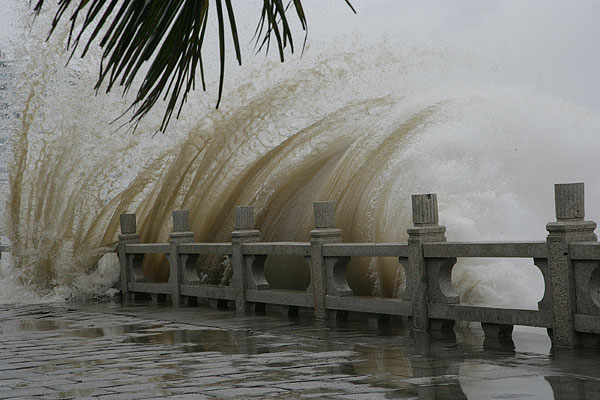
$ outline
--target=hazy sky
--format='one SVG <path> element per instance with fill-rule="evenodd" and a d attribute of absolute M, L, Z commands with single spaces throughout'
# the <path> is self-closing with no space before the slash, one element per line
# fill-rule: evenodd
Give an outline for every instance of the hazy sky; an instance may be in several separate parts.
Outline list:
<path fill-rule="evenodd" d="M 309 23 L 309 44 L 314 46 L 325 45 L 359 35 L 361 41 L 377 45 L 383 38 L 407 46 L 468 50 L 505 70 L 514 69 L 516 83 L 523 83 L 537 90 L 555 95 L 598 111 L 600 107 L 600 34 L 600 1 L 577 1 L 523 0 L 519 1 L 471 0 L 427 0 L 352 0 L 358 15 L 351 13 L 342 0 L 328 0 L 324 9 L 322 0 L 305 0 L 304 4 Z M 23 29 L 13 10 L 26 7 L 29 2 L 21 0 L 0 0 L 0 46 L 10 57 L 13 53 L 12 48 L 19 42 L 12 40 L 15 31 Z M 254 29 L 258 16 L 257 12 L 248 12 L 247 0 L 236 0 L 233 5 L 238 8 L 238 21 L 243 28 Z"/>
<path fill-rule="evenodd" d="M 522 0 L 518 1 L 470 0 L 423 1 L 403 0 L 353 0 L 358 15 L 345 12 L 343 4 L 338 7 L 331 7 L 325 12 L 317 9 L 320 2 L 308 1 L 306 5 L 307 15 L 314 16 L 311 20 L 310 37 L 313 41 L 326 32 L 341 35 L 349 31 L 358 31 L 370 38 L 375 46 L 382 36 L 417 47 L 426 46 L 467 49 L 500 66 L 514 69 L 527 84 L 538 89 L 600 111 L 600 22 L 600 1 L 578 1 Z"/>

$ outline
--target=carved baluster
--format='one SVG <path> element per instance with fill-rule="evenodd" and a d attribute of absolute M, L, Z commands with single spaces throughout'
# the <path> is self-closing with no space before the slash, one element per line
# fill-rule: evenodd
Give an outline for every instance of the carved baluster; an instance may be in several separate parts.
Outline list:
<path fill-rule="evenodd" d="M 538 303 L 538 310 L 552 310 L 551 284 L 550 273 L 548 266 L 548 258 L 533 258 L 534 265 L 538 267 L 542 274 L 544 281 L 545 289 L 544 294 L 542 298 Z"/>
<path fill-rule="evenodd" d="M 353 291 L 349 286 L 347 280 L 347 265 L 349 264 L 351 257 L 347 256 L 343 257 L 325 257 L 325 265 L 327 281 L 327 294 L 333 296 L 345 297 L 346 296 L 353 296 Z"/>
<path fill-rule="evenodd" d="M 451 275 L 453 267 L 456 263 L 456 258 L 432 258 L 426 260 L 427 266 L 427 272 L 429 283 L 429 303 L 454 304 L 459 304 L 459 298 L 453 287 L 451 280 Z"/>
<path fill-rule="evenodd" d="M 412 301 L 412 297 L 411 293 L 412 287 L 410 283 L 409 258 L 407 257 L 399 257 L 400 268 L 404 269 L 404 273 L 405 285 L 404 290 L 399 297 L 405 301 Z M 400 288 L 398 287 L 397 291 L 399 294 Z"/>

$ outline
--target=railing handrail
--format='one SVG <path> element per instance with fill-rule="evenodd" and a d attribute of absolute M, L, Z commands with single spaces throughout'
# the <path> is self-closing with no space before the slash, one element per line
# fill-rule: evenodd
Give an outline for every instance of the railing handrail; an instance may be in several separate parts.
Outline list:
<path fill-rule="evenodd" d="M 575 242 L 570 244 L 570 255 L 571 259 L 578 260 L 600 260 L 600 242 Z"/>
<path fill-rule="evenodd" d="M 423 253 L 426 258 L 443 257 L 473 257 L 488 258 L 486 257 L 503 258 L 547 258 L 547 247 L 545 241 L 528 242 L 522 241 L 484 241 L 480 242 L 447 242 L 423 243 Z"/>
<path fill-rule="evenodd" d="M 424 257 L 429 258 L 461 257 L 468 258 L 547 258 L 546 241 L 495 241 L 461 242 L 447 242 L 423 243 L 423 249 Z M 408 244 L 400 242 L 389 242 L 349 243 L 323 243 L 323 256 L 328 257 L 352 256 L 373 257 L 408 257 Z M 246 243 L 241 247 L 244 255 L 303 255 L 308 256 L 310 252 L 310 242 L 279 241 L 271 242 Z M 210 242 L 193 242 L 180 244 L 180 253 L 193 254 L 231 254 L 231 242 L 214 243 Z M 573 259 L 600 259 L 600 243 L 594 242 L 578 242 L 570 245 L 574 252 Z M 142 254 L 169 253 L 169 243 L 140 243 L 138 244 L 128 244 L 125 249 L 126 254 Z M 10 251 L 10 246 L 0 246 L 1 251 Z"/>
<path fill-rule="evenodd" d="M 256 243 L 246 243 L 242 245 L 242 254 L 247 255 L 277 255 L 300 256 L 310 256 L 310 243 L 306 242 L 258 242 Z"/>
<path fill-rule="evenodd" d="M 125 247 L 125 254 L 168 254 L 170 251 L 170 243 L 137 243 L 135 244 L 127 244 Z"/>
<path fill-rule="evenodd" d="M 179 252 L 182 254 L 210 255 L 232 255 L 232 243 L 209 243 L 191 242 L 189 243 L 183 243 L 179 244 Z"/>
<path fill-rule="evenodd" d="M 408 257 L 408 243 L 402 243 L 385 242 L 381 243 L 347 243 L 329 243 L 323 244 L 323 256 L 352 256 L 375 257 Z"/>

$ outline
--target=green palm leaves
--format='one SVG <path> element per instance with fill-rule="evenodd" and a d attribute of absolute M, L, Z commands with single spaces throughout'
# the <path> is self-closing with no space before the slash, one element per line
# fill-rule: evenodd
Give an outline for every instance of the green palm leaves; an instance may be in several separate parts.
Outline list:
<path fill-rule="evenodd" d="M 230 0 L 59 0 L 57 12 L 52 23 L 51 34 L 66 13 L 70 13 L 71 28 L 67 46 L 74 52 L 80 45 L 84 32 L 92 31 L 83 48 L 81 56 L 85 56 L 93 42 L 101 35 L 99 44 L 103 51 L 99 77 L 94 88 L 98 90 L 104 82 L 108 93 L 115 85 L 123 87 L 124 92 L 128 91 L 144 63 L 149 62 L 149 67 L 138 89 L 135 99 L 130 107 L 134 111 L 130 121 L 137 124 L 150 110 L 161 97 L 167 101 L 167 108 L 159 131 L 165 130 L 176 108 L 178 116 L 190 90 L 195 89 L 198 72 L 202 82 L 202 89 L 206 90 L 202 52 L 211 2 L 217 12 L 220 62 L 220 75 L 217 108 L 222 97 L 225 68 L 226 42 L 225 38 L 226 20 L 230 29 L 237 61 L 241 65 L 242 60 L 233 6 Z M 285 6 L 282 0 L 263 0 L 262 11 L 255 34 L 257 51 L 268 51 L 272 37 L 277 44 L 280 60 L 284 62 L 284 50 L 289 44 L 290 53 L 294 51 L 292 32 L 286 12 L 292 7 L 303 29 L 307 33 L 306 17 L 300 0 L 291 0 Z M 41 10 L 44 0 L 38 0 L 34 9 L 37 13 Z M 79 17 L 84 18 L 79 32 L 74 32 Z M 349 0 L 345 0 L 349 7 L 354 11 Z"/>

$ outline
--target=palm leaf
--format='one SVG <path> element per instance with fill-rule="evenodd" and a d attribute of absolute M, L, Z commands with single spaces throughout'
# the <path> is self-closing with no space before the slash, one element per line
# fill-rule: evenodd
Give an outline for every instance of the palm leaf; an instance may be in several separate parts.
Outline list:
<path fill-rule="evenodd" d="M 85 56 L 104 28 L 104 33 L 98 44 L 103 49 L 99 77 L 95 85 L 97 91 L 105 84 L 107 93 L 116 86 L 122 86 L 124 94 L 129 90 L 144 64 L 151 63 L 128 110 L 134 110 L 129 122 L 135 122 L 134 128 L 161 98 L 168 103 L 159 131 L 164 131 L 168 125 L 176 106 L 179 101 L 178 117 L 190 91 L 195 88 L 195 80 L 198 69 L 202 82 L 202 90 L 206 89 L 202 51 L 208 19 L 209 0 L 58 0 L 58 8 L 51 25 L 49 38 L 65 15 L 70 13 L 70 27 L 67 48 L 71 49 L 71 58 L 79 46 L 84 32 L 93 30 L 81 53 L 81 58 Z M 268 52 L 271 37 L 275 36 L 280 60 L 284 62 L 284 50 L 289 44 L 290 53 L 294 51 L 292 29 L 286 13 L 292 4 L 305 35 L 304 42 L 306 44 L 307 23 L 301 0 L 291 0 L 284 6 L 282 0 L 263 0 L 263 6 L 255 34 L 256 48 Z M 226 42 L 225 9 L 237 61 L 241 65 L 242 61 L 235 15 L 231 0 L 214 0 L 218 23 L 219 56 L 220 70 L 217 109 L 222 98 L 225 72 Z M 40 12 L 46 0 L 38 0 L 34 8 L 35 13 Z M 80 31 L 75 35 L 78 18 L 83 18 Z M 355 12 L 348 0 L 344 1 Z"/>

